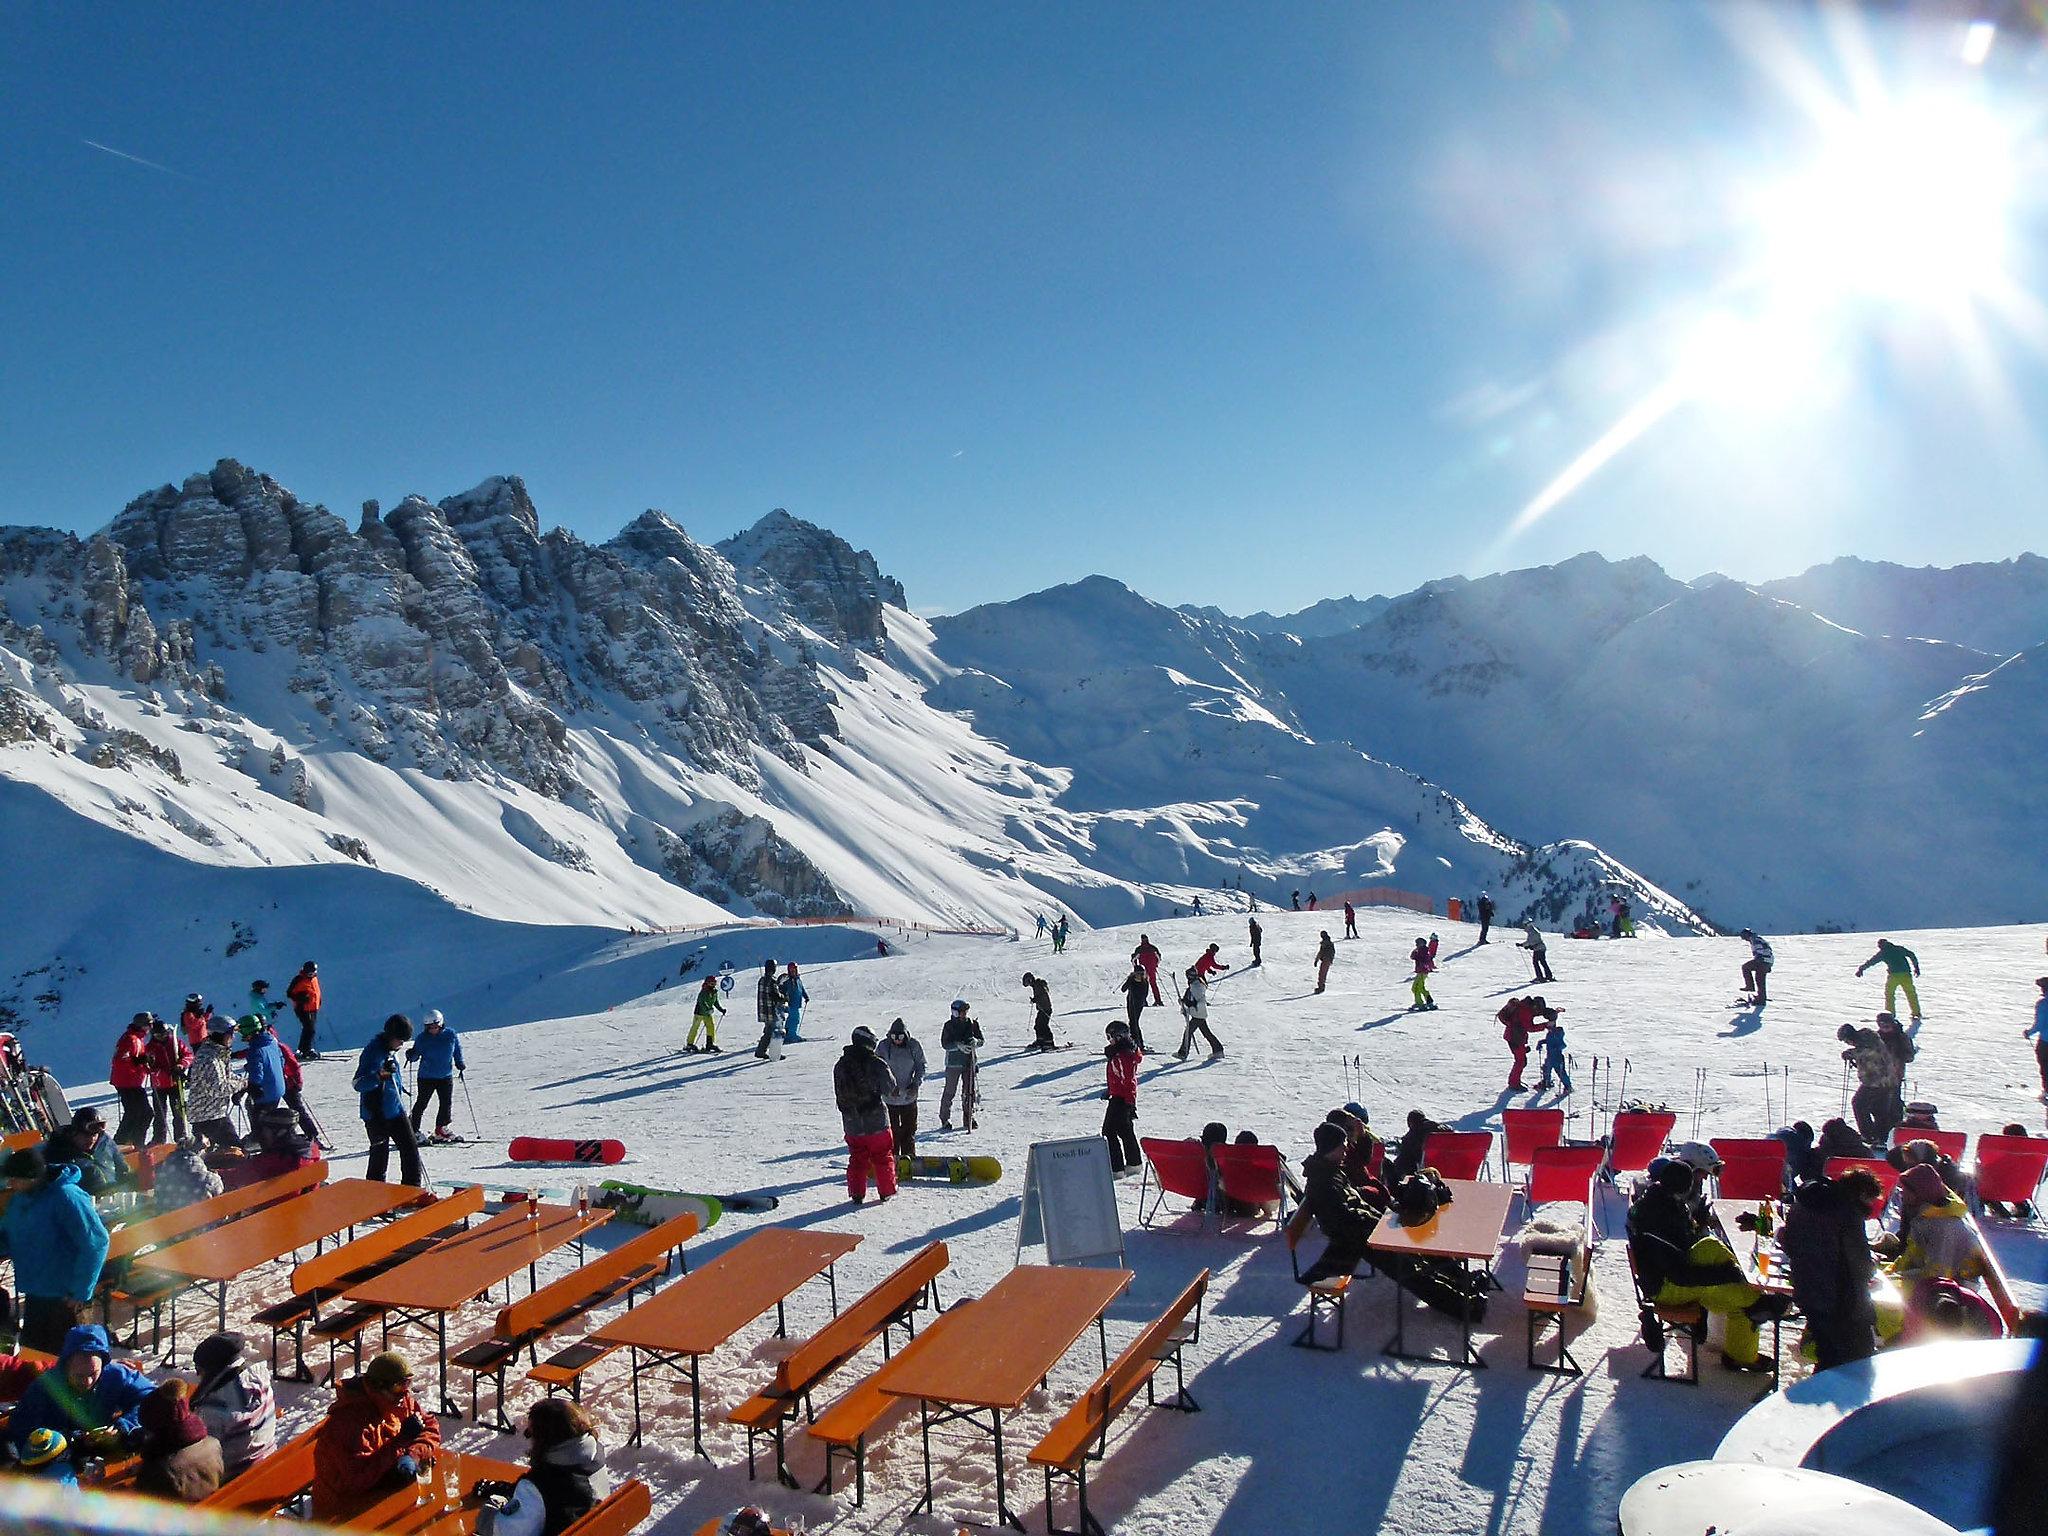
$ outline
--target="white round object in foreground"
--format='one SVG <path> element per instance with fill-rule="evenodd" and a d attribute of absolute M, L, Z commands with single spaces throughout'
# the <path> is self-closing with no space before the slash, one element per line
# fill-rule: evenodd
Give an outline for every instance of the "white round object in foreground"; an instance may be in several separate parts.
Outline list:
<path fill-rule="evenodd" d="M 1639 1479 L 1622 1498 L 1619 1517 L 1621 1536 L 1958 1536 L 1955 1528 L 1892 1496 L 1841 1477 L 1811 1470 L 1695 1460 L 1666 1467 Z"/>

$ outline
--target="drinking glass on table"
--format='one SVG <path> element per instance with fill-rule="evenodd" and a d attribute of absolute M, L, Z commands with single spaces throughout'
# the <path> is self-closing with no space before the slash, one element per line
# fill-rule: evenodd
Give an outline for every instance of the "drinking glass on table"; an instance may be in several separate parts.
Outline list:
<path fill-rule="evenodd" d="M 440 1495 L 440 1506 L 443 1512 L 452 1512 L 460 1507 L 462 1495 L 460 1466 L 455 1455 L 444 1450 L 437 1459 L 435 1466 Z"/>

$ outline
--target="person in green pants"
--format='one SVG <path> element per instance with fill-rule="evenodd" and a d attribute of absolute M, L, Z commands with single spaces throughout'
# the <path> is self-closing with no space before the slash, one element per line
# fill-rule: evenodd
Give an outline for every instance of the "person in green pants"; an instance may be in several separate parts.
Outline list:
<path fill-rule="evenodd" d="M 1761 1354 L 1758 1315 L 1771 1305 L 1757 1288 L 1748 1283 L 1723 1239 L 1708 1225 L 1697 1193 L 1698 1177 L 1690 1165 L 1676 1158 L 1660 1158 L 1652 1165 L 1650 1186 L 1630 1207 L 1627 1220 L 1628 1240 L 1646 1306 L 1642 1318 L 1645 1340 L 1661 1349 L 1662 1331 L 1654 1307 L 1695 1303 L 1725 1318 L 1724 1365 L 1733 1370 L 1770 1372 L 1776 1365 L 1772 1357 Z"/>
<path fill-rule="evenodd" d="M 1883 963 L 1887 972 L 1885 1010 L 1896 1014 L 1896 996 L 1902 988 L 1909 1004 L 1911 1021 L 1916 1025 L 1921 1022 L 1921 1010 L 1914 981 L 1920 975 L 1920 964 L 1914 952 L 1887 939 L 1878 940 L 1876 953 L 1856 969 L 1859 977 L 1872 966 Z"/>

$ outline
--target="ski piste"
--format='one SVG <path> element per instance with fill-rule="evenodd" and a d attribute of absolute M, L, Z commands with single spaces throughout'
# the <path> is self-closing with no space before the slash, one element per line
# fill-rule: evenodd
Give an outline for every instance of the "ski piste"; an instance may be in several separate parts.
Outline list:
<path fill-rule="evenodd" d="M 532 1163 L 554 1163 L 615 1164 L 624 1160 L 627 1153 L 623 1143 L 615 1139 L 575 1139 L 523 1136 L 512 1139 L 506 1154 L 513 1162 Z"/>
<path fill-rule="evenodd" d="M 923 1177 L 942 1179 L 954 1185 L 978 1185 L 994 1182 L 1001 1177 L 1001 1165 L 999 1159 L 988 1156 L 928 1156 L 898 1157 L 896 1161 L 899 1179 Z"/>

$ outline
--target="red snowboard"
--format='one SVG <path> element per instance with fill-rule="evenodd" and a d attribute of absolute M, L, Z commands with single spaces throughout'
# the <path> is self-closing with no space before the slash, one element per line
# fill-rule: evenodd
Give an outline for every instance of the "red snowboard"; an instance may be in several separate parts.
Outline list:
<path fill-rule="evenodd" d="M 612 1139 L 576 1140 L 523 1136 L 512 1139 L 507 1154 L 513 1162 L 543 1163 L 617 1164 L 625 1158 L 626 1151 L 622 1142 Z"/>

